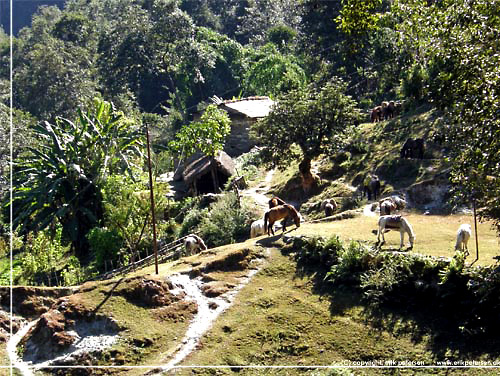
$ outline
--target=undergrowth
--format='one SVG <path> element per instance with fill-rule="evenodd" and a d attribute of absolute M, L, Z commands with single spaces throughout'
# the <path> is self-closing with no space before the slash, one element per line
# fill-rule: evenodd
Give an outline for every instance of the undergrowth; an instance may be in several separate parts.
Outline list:
<path fill-rule="evenodd" d="M 498 331 L 498 311 L 500 307 L 500 269 L 498 265 L 486 267 L 466 266 L 463 252 L 457 252 L 451 261 L 410 253 L 393 253 L 377 251 L 360 242 L 345 243 L 336 236 L 328 239 L 317 237 L 296 237 L 288 250 L 294 252 L 298 268 L 314 270 L 323 285 L 322 290 L 334 291 L 337 287 L 348 286 L 358 289 L 363 293 L 364 300 L 370 305 L 410 306 L 431 308 L 436 314 L 448 318 L 459 332 L 469 335 L 495 335 Z"/>

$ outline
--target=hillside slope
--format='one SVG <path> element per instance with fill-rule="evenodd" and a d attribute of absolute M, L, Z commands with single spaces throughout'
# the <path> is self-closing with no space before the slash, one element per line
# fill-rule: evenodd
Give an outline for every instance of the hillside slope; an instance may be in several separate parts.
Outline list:
<path fill-rule="evenodd" d="M 274 175 L 271 192 L 279 196 L 303 204 L 311 204 L 327 197 L 337 197 L 345 210 L 356 204 L 351 201 L 361 200 L 363 180 L 370 174 L 376 174 L 381 182 L 381 194 L 385 196 L 394 193 L 405 195 L 411 207 L 425 210 L 429 208 L 442 210 L 447 199 L 449 163 L 446 158 L 448 150 L 441 144 L 440 129 L 441 125 L 439 113 L 426 105 L 400 116 L 381 122 L 360 124 L 348 141 L 344 151 L 333 155 L 324 155 L 313 162 L 315 171 L 321 179 L 320 187 L 315 191 L 305 194 L 300 187 L 298 171 L 295 166 Z M 413 158 L 401 158 L 400 152 L 405 142 L 409 138 L 413 139 L 422 138 L 426 141 L 423 159 Z"/>
<path fill-rule="evenodd" d="M 259 365 L 266 374 L 299 375 L 305 371 L 302 367 L 316 368 L 315 375 L 350 374 L 385 374 L 386 370 L 381 368 L 349 370 L 322 369 L 316 367 L 374 365 L 429 365 L 445 358 L 489 361 L 495 357 L 495 343 L 480 342 L 454 337 L 447 329 L 447 318 L 426 309 L 390 308 L 378 309 L 364 303 L 360 292 L 350 287 L 331 289 L 317 278 L 319 270 L 297 264 L 294 254 L 284 251 L 283 238 L 266 236 L 241 243 L 209 250 L 197 255 L 161 264 L 159 276 L 152 275 L 152 267 L 109 281 L 87 283 L 73 290 L 73 294 L 57 299 L 17 347 L 24 352 L 24 360 L 39 366 L 65 366 L 64 375 L 87 375 L 234 374 L 255 374 L 258 370 L 246 367 Z M 196 331 L 193 342 L 188 333 L 193 327 L 207 322 L 206 331 Z M 62 374 L 55 368 L 46 368 L 36 374 Z M 194 280 L 198 290 L 198 299 L 188 288 Z M 78 345 L 84 342 L 93 343 L 80 351 Z M 436 369 L 436 374 L 450 374 L 450 370 Z M 426 374 L 427 369 L 417 370 L 413 374 Z M 487 374 L 478 369 L 468 374 Z M 186 368 L 174 369 L 175 364 Z M 77 365 L 89 368 L 70 368 Z"/>

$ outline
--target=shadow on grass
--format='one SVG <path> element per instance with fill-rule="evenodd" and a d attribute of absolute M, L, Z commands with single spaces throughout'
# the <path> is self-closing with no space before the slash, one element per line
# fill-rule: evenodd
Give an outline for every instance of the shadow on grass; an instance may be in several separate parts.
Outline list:
<path fill-rule="evenodd" d="M 99 311 L 102 306 L 106 303 L 113 294 L 114 291 L 124 279 L 125 278 L 120 278 L 120 279 L 116 281 L 116 282 L 112 287 L 106 294 L 106 296 L 103 301 L 96 306 L 92 313 L 95 314 Z"/>
<path fill-rule="evenodd" d="M 348 315 L 351 308 L 360 307 L 360 316 L 364 323 L 373 330 L 373 335 L 377 336 L 387 332 L 397 337 L 402 336 L 410 338 L 413 343 L 424 343 L 436 361 L 445 359 L 454 360 L 467 360 L 480 358 L 497 359 L 500 355 L 500 341 L 497 335 L 492 333 L 475 334 L 463 329 L 459 316 L 460 302 L 445 310 L 437 299 L 427 299 L 420 297 L 410 296 L 406 299 L 400 296 L 383 302 L 369 301 L 354 277 L 342 284 L 333 284 L 324 279 L 330 269 L 322 265 L 310 266 L 297 263 L 295 278 L 310 278 L 312 283 L 312 292 L 319 296 L 320 300 L 328 300 L 330 304 L 330 315 L 335 316 L 341 316 Z"/>

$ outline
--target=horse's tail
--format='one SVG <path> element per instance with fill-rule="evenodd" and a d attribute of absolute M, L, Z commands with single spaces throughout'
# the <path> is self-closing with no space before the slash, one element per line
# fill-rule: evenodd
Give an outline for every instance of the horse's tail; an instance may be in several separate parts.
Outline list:
<path fill-rule="evenodd" d="M 265 233 L 268 233 L 268 224 L 269 216 L 269 212 L 267 211 L 264 216 L 264 229 Z"/>

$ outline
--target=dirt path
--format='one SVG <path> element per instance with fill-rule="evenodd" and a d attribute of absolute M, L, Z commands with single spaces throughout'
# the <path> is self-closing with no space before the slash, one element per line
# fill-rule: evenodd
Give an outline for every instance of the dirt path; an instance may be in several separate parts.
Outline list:
<path fill-rule="evenodd" d="M 267 210 L 268 206 L 268 202 L 271 197 L 266 196 L 266 194 L 270 189 L 271 181 L 275 171 L 274 169 L 267 172 L 265 179 L 255 187 L 240 191 L 242 196 L 250 197 L 254 200 L 256 204 L 264 210 Z"/>

